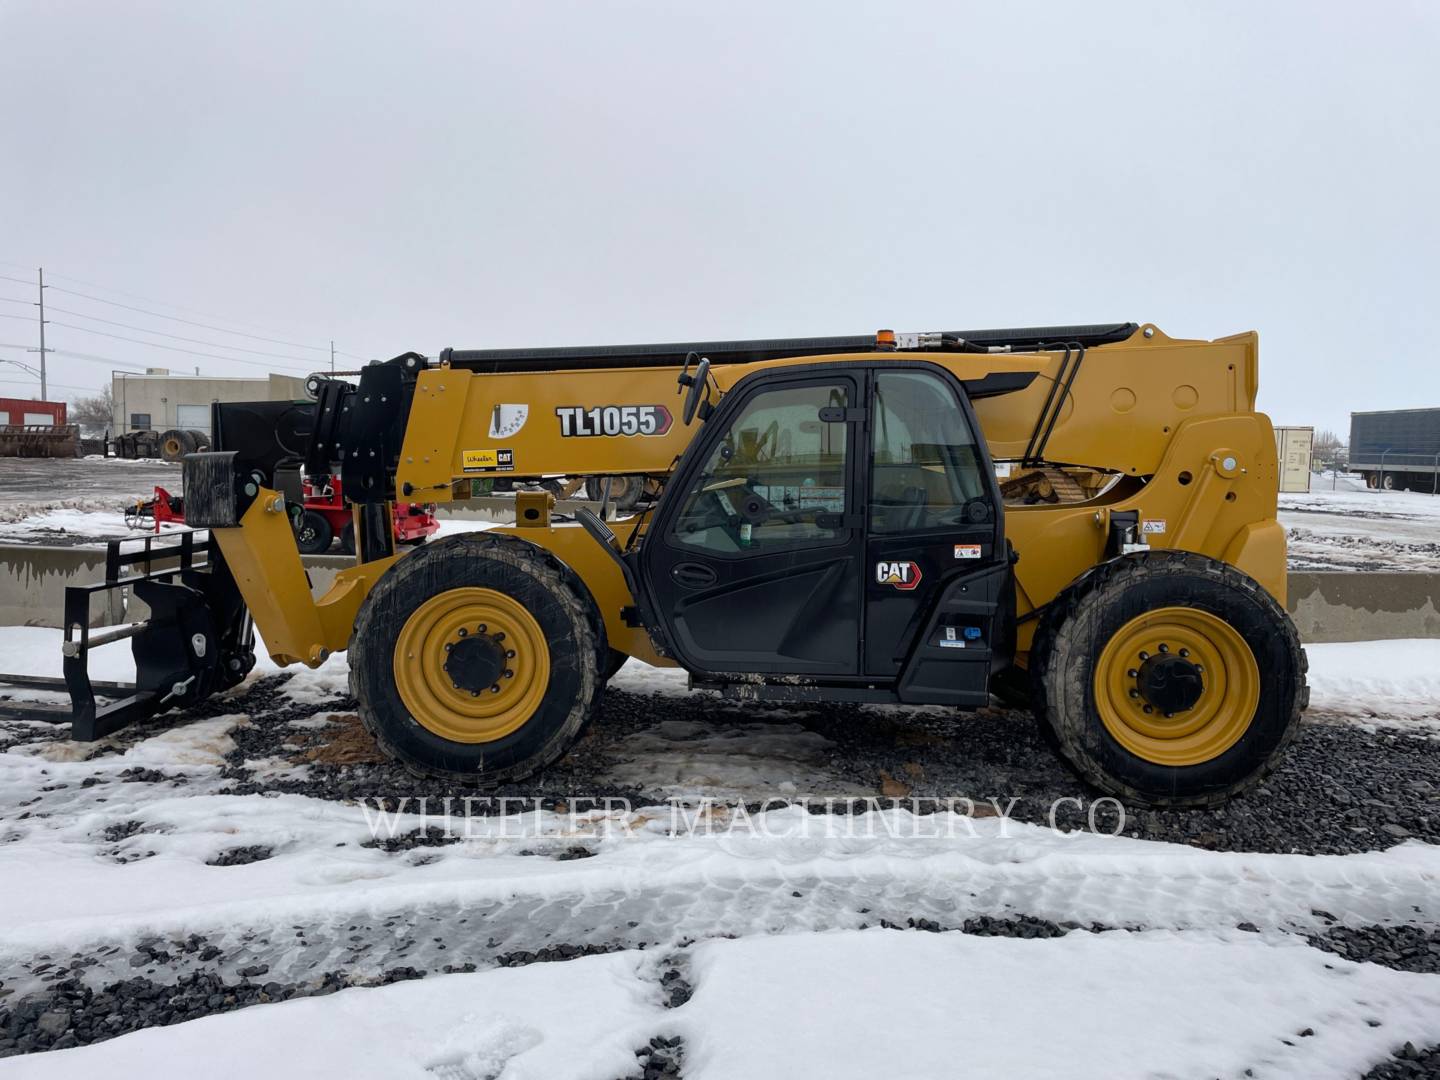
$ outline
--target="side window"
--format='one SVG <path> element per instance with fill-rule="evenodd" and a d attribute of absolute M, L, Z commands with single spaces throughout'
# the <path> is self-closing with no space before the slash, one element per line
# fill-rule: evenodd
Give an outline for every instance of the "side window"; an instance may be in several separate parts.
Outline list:
<path fill-rule="evenodd" d="M 989 491 L 981 471 L 981 458 L 973 435 L 953 391 L 933 372 L 883 372 L 876 377 L 872 420 L 873 442 L 870 524 L 872 533 L 891 533 L 987 522 L 993 519 Z"/>
<path fill-rule="evenodd" d="M 833 541 L 848 534 L 839 518 L 846 508 L 847 423 L 820 421 L 821 408 L 850 406 L 850 383 L 781 387 L 752 396 L 725 431 L 689 489 L 670 536 L 673 544 L 715 554 L 760 553 Z"/>

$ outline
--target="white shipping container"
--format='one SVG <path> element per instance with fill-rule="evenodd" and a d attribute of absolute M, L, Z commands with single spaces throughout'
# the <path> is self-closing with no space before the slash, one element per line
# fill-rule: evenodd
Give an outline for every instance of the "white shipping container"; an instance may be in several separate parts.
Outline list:
<path fill-rule="evenodd" d="M 1277 456 L 1279 460 L 1279 492 L 1308 492 L 1310 488 L 1311 471 L 1310 467 L 1313 441 L 1313 427 L 1276 427 L 1275 433 Z"/>

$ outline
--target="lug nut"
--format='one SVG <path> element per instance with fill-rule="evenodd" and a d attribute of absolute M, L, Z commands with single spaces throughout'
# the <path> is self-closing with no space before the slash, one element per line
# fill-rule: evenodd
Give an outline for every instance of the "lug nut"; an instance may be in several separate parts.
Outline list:
<path fill-rule="evenodd" d="M 506 669 L 504 672 L 504 678 L 513 678 L 514 672 L 510 669 Z"/>
<path fill-rule="evenodd" d="M 493 640 L 497 643 L 503 642 L 505 639 L 505 634 L 502 632 L 493 635 Z"/>
<path fill-rule="evenodd" d="M 1141 695 L 1137 689 L 1131 689 L 1129 692 L 1129 696 L 1132 698 L 1137 698 Z"/>
<path fill-rule="evenodd" d="M 478 697 L 480 692 L 477 690 L 471 690 L 471 697 Z"/>
<path fill-rule="evenodd" d="M 480 624 L 477 628 L 477 632 L 484 634 L 487 630 L 487 624 Z"/>
<path fill-rule="evenodd" d="M 497 682 L 490 688 L 492 693 L 499 693 L 501 688 Z"/>
<path fill-rule="evenodd" d="M 512 650 L 506 650 L 505 655 L 506 659 L 512 659 L 516 656 L 515 650 L 511 649 Z"/>
<path fill-rule="evenodd" d="M 1145 714 L 1151 714 L 1155 711 L 1152 706 L 1147 704 L 1142 708 Z"/>
<path fill-rule="evenodd" d="M 1149 653 L 1143 650 L 1139 652 L 1139 658 L 1143 661 L 1149 658 Z"/>
<path fill-rule="evenodd" d="M 463 637 L 467 636 L 468 631 L 463 627 L 458 630 L 458 636 Z"/>
<path fill-rule="evenodd" d="M 460 689 L 458 683 L 452 683 L 452 688 L 458 690 Z"/>
<path fill-rule="evenodd" d="M 1189 650 L 1185 648 L 1181 648 L 1179 651 L 1179 656 L 1186 659 L 1189 655 Z"/>
<path fill-rule="evenodd" d="M 453 643 L 446 642 L 444 646 L 445 651 L 450 652 L 453 647 Z"/>
<path fill-rule="evenodd" d="M 1138 678 L 1138 670 L 1134 669 L 1129 669 L 1127 672 L 1128 677 L 1133 678 Z"/>
<path fill-rule="evenodd" d="M 1161 643 L 1158 648 L 1160 653 L 1164 654 L 1169 652 L 1168 645 L 1164 643 Z"/>

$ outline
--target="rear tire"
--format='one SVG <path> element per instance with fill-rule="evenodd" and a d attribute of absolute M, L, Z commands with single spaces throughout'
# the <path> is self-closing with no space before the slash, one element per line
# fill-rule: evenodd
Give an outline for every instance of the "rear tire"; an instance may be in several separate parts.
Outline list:
<path fill-rule="evenodd" d="M 333 530 L 328 520 L 322 515 L 312 510 L 305 510 L 296 521 L 295 530 L 298 550 L 303 554 L 318 554 L 328 551 L 333 540 Z"/>
<path fill-rule="evenodd" d="M 1133 804 L 1169 807 L 1212 807 L 1259 783 L 1274 767 L 1297 732 L 1308 697 L 1305 656 L 1293 624 L 1281 606 L 1258 583 L 1228 564 L 1190 552 L 1158 551 L 1118 558 L 1090 570 L 1045 609 L 1032 654 L 1035 715 L 1064 759 L 1087 783 Z M 1160 692 L 1144 682 L 1144 660 L 1170 652 L 1189 657 L 1204 685 L 1192 706 L 1167 715 L 1148 698 Z"/>
<path fill-rule="evenodd" d="M 464 534 L 436 541 L 400 559 L 375 585 L 361 608 L 350 643 L 350 687 L 359 704 L 359 715 L 382 749 L 414 771 L 492 787 L 532 776 L 563 756 L 596 710 L 601 686 L 600 659 L 609 652 L 598 610 L 575 574 L 549 552 L 514 537 Z"/>

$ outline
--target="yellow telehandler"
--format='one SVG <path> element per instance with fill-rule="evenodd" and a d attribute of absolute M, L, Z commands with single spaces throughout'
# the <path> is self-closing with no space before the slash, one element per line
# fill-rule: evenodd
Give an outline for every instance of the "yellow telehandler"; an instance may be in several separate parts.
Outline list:
<path fill-rule="evenodd" d="M 1126 324 L 630 346 L 410 353 L 363 368 L 357 383 L 312 375 L 309 401 L 214 405 L 212 449 L 184 458 L 189 532 L 173 548 L 111 549 L 105 581 L 67 594 L 65 665 L 77 738 L 96 739 L 134 719 L 194 702 L 238 683 L 252 667 L 255 630 L 276 663 L 317 665 L 348 648 L 351 688 L 364 723 L 387 752 L 413 769 L 491 786 L 528 777 L 562 756 L 597 710 L 606 681 L 627 657 L 688 670 L 692 685 L 741 701 L 914 703 L 977 709 L 997 695 L 1030 703 L 1055 750 L 1092 785 L 1136 804 L 1211 806 L 1259 781 L 1295 734 L 1308 698 L 1304 654 L 1285 610 L 1286 540 L 1276 519 L 1277 461 L 1270 420 L 1255 410 L 1258 338 L 1253 332 L 1212 341 L 1171 339 L 1153 325 Z M 389 517 L 394 500 L 446 503 L 469 498 L 480 480 L 586 476 L 601 505 L 562 516 L 548 491 L 518 492 L 514 523 L 397 552 Z M 314 600 L 290 524 L 306 479 L 335 475 L 352 503 L 358 553 L 323 596 Z M 85 667 L 90 647 L 130 636 L 138 674 L 134 689 L 98 703 Z M 150 608 L 148 621 L 91 635 L 88 605 L 98 592 L 127 587 Z M 615 519 L 610 482 L 658 494 L 636 513 Z M 1042 474 L 1024 503 L 1006 505 L 1000 484 L 1026 472 Z"/>

